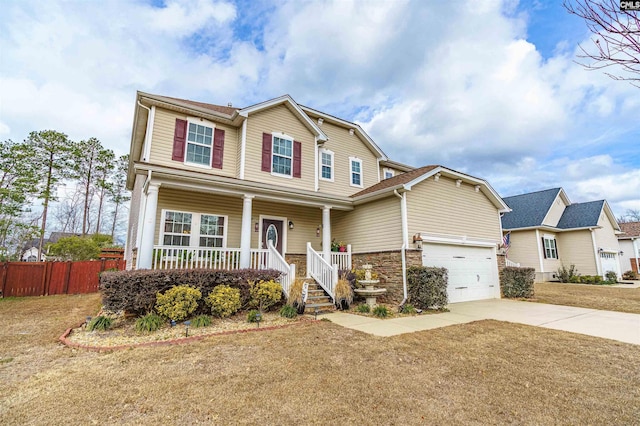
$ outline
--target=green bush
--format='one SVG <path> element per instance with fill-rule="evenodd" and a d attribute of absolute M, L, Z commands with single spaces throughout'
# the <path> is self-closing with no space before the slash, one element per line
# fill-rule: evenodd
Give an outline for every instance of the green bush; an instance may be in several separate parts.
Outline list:
<path fill-rule="evenodd" d="M 53 243 L 48 246 L 49 253 L 54 256 L 63 260 L 74 261 L 82 261 L 94 259 L 98 259 L 100 255 L 100 247 L 92 238 L 86 237 L 71 236 L 69 237 L 60 238 L 56 243 Z"/>
<path fill-rule="evenodd" d="M 380 318 L 386 318 L 389 314 L 387 307 L 381 305 L 377 305 L 373 310 L 373 315 Z"/>
<path fill-rule="evenodd" d="M 241 308 L 240 293 L 240 289 L 232 288 L 226 285 L 221 285 L 214 287 L 213 291 L 206 297 L 206 302 L 211 308 L 212 314 L 221 318 L 226 318 L 236 313 Z"/>
<path fill-rule="evenodd" d="M 602 276 L 596 275 L 583 275 L 579 277 L 580 281 L 578 282 L 585 284 L 599 284 L 603 283 L 603 281 Z"/>
<path fill-rule="evenodd" d="M 137 332 L 152 332 L 160 329 L 165 322 L 165 319 L 158 315 L 154 313 L 149 313 L 144 316 L 137 319 L 135 323 L 135 328 Z"/>
<path fill-rule="evenodd" d="M 293 318 L 297 317 L 297 309 L 293 306 L 288 304 L 281 307 L 280 312 L 280 316 L 287 318 Z"/>
<path fill-rule="evenodd" d="M 260 311 L 256 310 L 250 310 L 247 315 L 247 321 L 251 323 L 253 323 L 258 322 L 258 316 L 261 315 Z"/>
<path fill-rule="evenodd" d="M 211 322 L 211 317 L 207 315 L 200 315 L 196 317 L 191 321 L 193 327 L 195 328 L 206 327 L 211 325 L 212 321 Z"/>
<path fill-rule="evenodd" d="M 607 271 L 605 274 L 605 280 L 607 283 L 611 283 L 613 284 L 617 283 L 617 276 L 616 272 L 612 271 Z"/>
<path fill-rule="evenodd" d="M 271 280 L 269 281 L 250 282 L 250 292 L 251 298 L 250 305 L 254 307 L 258 307 L 260 311 L 268 311 L 268 309 L 278 303 L 282 298 L 282 286 L 277 282 Z"/>
<path fill-rule="evenodd" d="M 636 280 L 640 279 L 640 275 L 634 271 L 632 270 L 627 270 L 629 271 L 625 271 L 622 275 L 622 278 L 626 280 Z"/>
<path fill-rule="evenodd" d="M 187 270 L 136 270 L 112 272 L 105 272 L 100 275 L 100 290 L 102 294 L 102 302 L 106 309 L 115 312 L 122 311 L 141 316 L 152 310 L 156 302 L 156 296 L 158 292 L 164 292 L 177 285 L 186 285 L 199 289 L 202 295 L 208 295 L 217 286 L 223 284 L 241 290 L 241 306 L 248 306 L 250 298 L 250 291 L 249 281 L 276 280 L 280 277 L 281 272 L 274 270 L 243 269 L 230 271 L 224 270 L 195 269 Z M 195 314 L 210 314 L 210 308 L 206 305 L 205 300 L 201 299 Z"/>
<path fill-rule="evenodd" d="M 407 271 L 407 279 L 408 301 L 415 307 L 422 309 L 444 309 L 448 302 L 447 286 L 448 282 L 448 272 L 446 268 L 411 266 Z"/>
<path fill-rule="evenodd" d="M 176 286 L 168 290 L 163 294 L 159 292 L 156 296 L 156 309 L 159 314 L 171 320 L 178 321 L 184 320 L 198 308 L 198 300 L 202 299 L 202 294 L 198 289 L 188 286 L 180 285 L 182 286 Z"/>
<path fill-rule="evenodd" d="M 577 282 L 579 281 L 575 281 L 579 275 L 577 271 L 576 265 L 572 264 L 568 267 L 562 265 L 556 272 L 556 276 L 559 280 L 559 281 L 563 283 L 568 283 Z"/>
<path fill-rule="evenodd" d="M 104 331 L 110 328 L 113 322 L 111 318 L 104 316 L 99 316 L 92 319 L 87 326 L 87 329 L 90 331 L 98 330 L 99 331 Z"/>
<path fill-rule="evenodd" d="M 500 284 L 503 297 L 510 298 L 531 298 L 534 294 L 535 268 L 513 267 L 505 267 L 500 273 Z"/>
<path fill-rule="evenodd" d="M 406 314 L 415 314 L 416 312 L 416 311 L 415 307 L 411 304 L 405 304 L 401 309 L 401 313 Z"/>
<path fill-rule="evenodd" d="M 357 312 L 362 313 L 370 313 L 371 310 L 369 305 L 367 304 L 361 304 L 357 306 Z"/>

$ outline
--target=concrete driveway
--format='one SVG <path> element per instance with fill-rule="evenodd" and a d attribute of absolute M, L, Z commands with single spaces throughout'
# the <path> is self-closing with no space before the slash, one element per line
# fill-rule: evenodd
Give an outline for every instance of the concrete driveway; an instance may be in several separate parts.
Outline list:
<path fill-rule="evenodd" d="M 449 305 L 450 312 L 382 320 L 374 318 L 345 313 L 337 311 L 326 315 L 326 318 L 339 325 L 379 336 L 390 336 L 486 319 L 491 319 L 542 327 L 594 336 L 640 345 L 640 314 L 633 314 L 565 306 L 500 299 L 492 299 L 479 301 L 458 303 Z"/>

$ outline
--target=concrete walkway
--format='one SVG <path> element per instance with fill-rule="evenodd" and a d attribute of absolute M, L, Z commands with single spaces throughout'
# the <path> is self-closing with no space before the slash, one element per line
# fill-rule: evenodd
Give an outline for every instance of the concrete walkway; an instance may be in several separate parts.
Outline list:
<path fill-rule="evenodd" d="M 458 303 L 449 305 L 450 312 L 435 314 L 421 315 L 384 320 L 336 311 L 323 316 L 338 325 L 378 336 L 391 336 L 487 319 L 492 319 L 578 333 L 640 345 L 640 314 L 633 314 L 574 307 L 499 299 L 491 299 L 479 301 Z"/>

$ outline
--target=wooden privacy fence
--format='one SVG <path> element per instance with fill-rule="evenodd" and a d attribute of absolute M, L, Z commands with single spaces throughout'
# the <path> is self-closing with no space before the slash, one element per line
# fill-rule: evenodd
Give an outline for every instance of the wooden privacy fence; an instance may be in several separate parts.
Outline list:
<path fill-rule="evenodd" d="M 6 262 L 0 263 L 0 283 L 3 297 L 41 296 L 46 295 L 88 293 L 97 292 L 99 284 L 99 273 L 109 269 L 125 270 L 125 261 L 121 259 L 67 262 Z"/>

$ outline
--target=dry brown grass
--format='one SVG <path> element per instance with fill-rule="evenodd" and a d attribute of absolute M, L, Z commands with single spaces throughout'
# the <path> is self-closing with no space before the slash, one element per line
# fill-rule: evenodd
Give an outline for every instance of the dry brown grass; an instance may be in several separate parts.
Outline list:
<path fill-rule="evenodd" d="M 388 338 L 374 337 L 323 321 L 268 332 L 213 337 L 190 345 L 134 349 L 109 353 L 94 353 L 62 347 L 54 340 L 66 327 L 96 311 L 98 298 L 94 295 L 0 301 L 0 358 L 12 360 L 0 364 L 0 423 L 5 424 L 288 424 L 493 424 L 516 423 L 543 424 L 635 424 L 640 416 L 640 360 L 637 346 L 587 336 L 494 321 L 484 321 Z"/>
<path fill-rule="evenodd" d="M 615 288 L 606 286 L 579 284 L 543 283 L 536 283 L 534 287 L 535 295 L 530 301 L 553 304 L 623 312 L 634 313 L 640 314 L 640 288 Z"/>

